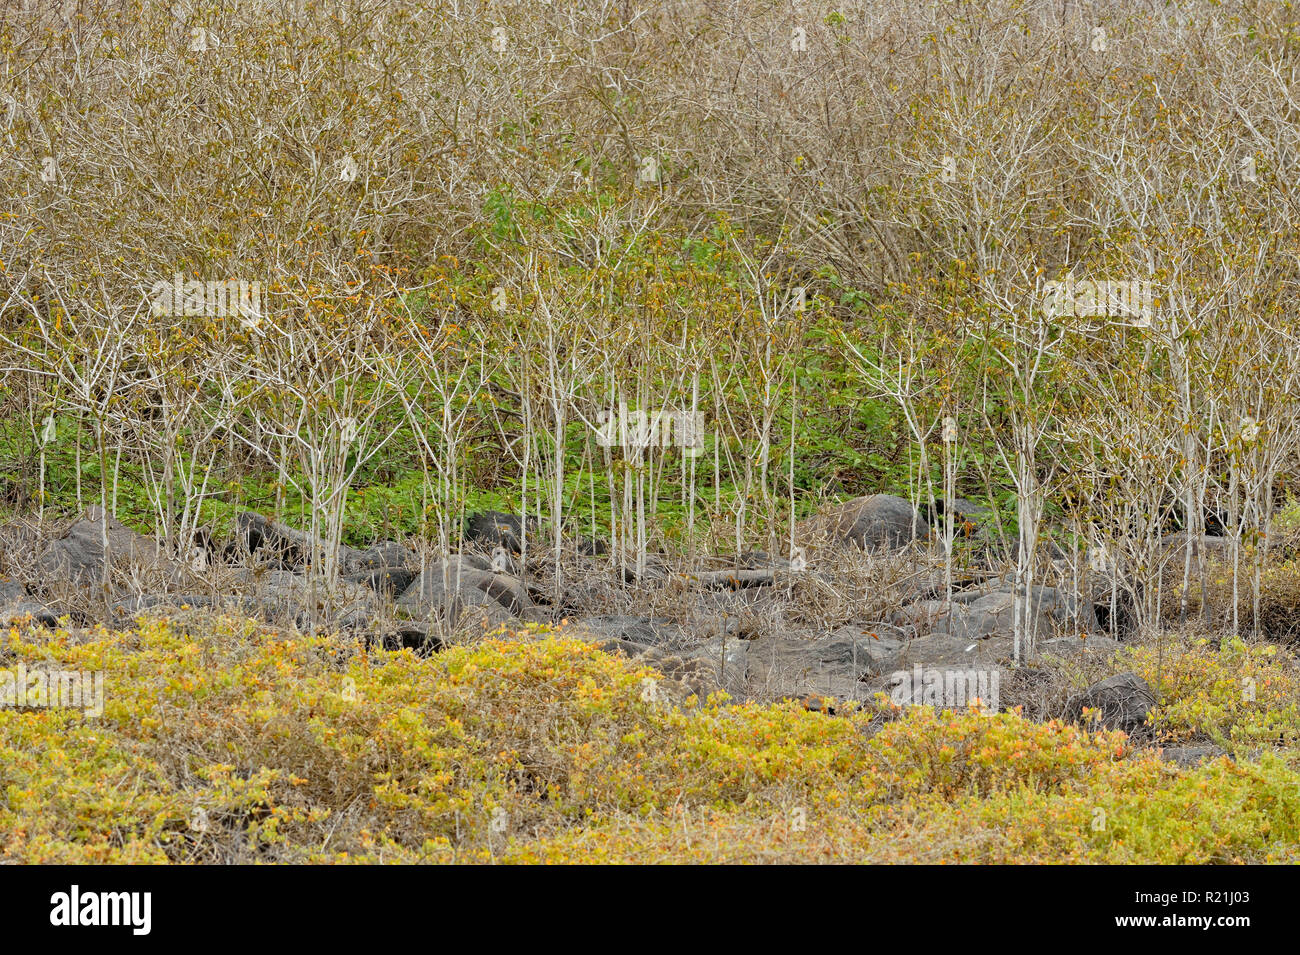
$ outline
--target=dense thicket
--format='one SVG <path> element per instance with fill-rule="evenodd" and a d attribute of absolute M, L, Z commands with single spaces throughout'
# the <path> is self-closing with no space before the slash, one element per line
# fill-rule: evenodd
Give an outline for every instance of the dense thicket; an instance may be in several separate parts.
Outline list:
<path fill-rule="evenodd" d="M 1002 507 L 1028 555 L 1053 513 L 1084 542 L 1124 551 L 1140 567 L 1155 551 L 1169 512 L 1222 514 L 1234 542 L 1258 544 L 1296 460 L 1294 293 L 1297 267 L 1295 18 L 1279 3 L 815 2 L 395 3 L 373 0 L 207 3 L 9 2 L 0 38 L 0 487 L 6 511 L 66 513 L 92 502 L 148 525 L 179 549 L 200 525 L 251 505 L 291 518 L 334 544 L 394 525 L 445 545 L 448 523 L 479 501 L 540 513 L 553 528 L 609 529 L 625 553 L 695 541 L 781 547 L 795 515 L 838 492 L 894 489 L 924 501 L 963 493 Z M 636 412 L 703 421 L 703 442 L 636 440 Z"/>

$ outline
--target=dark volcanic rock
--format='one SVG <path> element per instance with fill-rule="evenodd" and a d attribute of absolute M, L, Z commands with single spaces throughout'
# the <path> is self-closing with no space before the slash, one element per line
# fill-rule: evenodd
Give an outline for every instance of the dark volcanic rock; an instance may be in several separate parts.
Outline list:
<path fill-rule="evenodd" d="M 73 623 L 83 625 L 89 622 L 83 615 L 73 613 L 65 614 L 38 601 L 30 599 L 25 599 L 20 601 L 6 604 L 0 604 L 0 625 L 9 625 L 30 618 L 31 622 L 41 626 L 53 628 L 58 626 L 59 616 L 69 616 Z"/>
<path fill-rule="evenodd" d="M 702 639 L 685 631 L 674 621 L 663 618 L 612 615 L 583 618 L 573 623 L 572 636 L 595 643 L 608 652 L 618 652 L 647 662 L 694 693 L 702 695 L 721 689 L 733 696 L 745 696 L 749 677 L 748 645 L 745 641 L 724 635 Z"/>
<path fill-rule="evenodd" d="M 311 535 L 255 513 L 244 512 L 237 515 L 235 537 L 225 549 L 225 558 L 232 562 L 238 562 L 251 555 L 260 562 L 282 570 L 304 571 L 313 551 L 313 539 Z M 345 545 L 340 547 L 338 558 L 340 568 L 348 568 L 360 552 Z"/>
<path fill-rule="evenodd" d="M 53 627 L 58 626 L 58 619 L 63 613 L 28 595 L 25 588 L 13 580 L 0 580 L 0 624 L 6 625 L 29 618 L 32 622 L 42 626 Z M 86 622 L 81 614 L 66 614 L 77 623 Z"/>
<path fill-rule="evenodd" d="M 362 550 L 350 550 L 340 562 L 341 574 L 345 576 L 360 575 L 367 572 L 390 570 L 407 570 L 419 568 L 419 556 L 413 551 L 403 545 L 393 542 L 384 542 Z"/>
<path fill-rule="evenodd" d="M 1009 637 L 998 639 L 972 639 L 944 633 L 938 633 L 908 641 L 895 653 L 881 663 L 879 672 L 886 673 L 906 670 L 916 665 L 939 668 L 946 667 L 964 668 L 969 666 L 990 664 L 1011 657 L 1012 645 Z"/>
<path fill-rule="evenodd" d="M 1131 733 L 1142 728 L 1150 711 L 1156 705 L 1156 699 L 1148 684 L 1137 674 L 1131 671 L 1113 675 L 1071 698 L 1067 706 L 1067 718 L 1076 721 L 1081 720 L 1084 708 L 1098 709 L 1098 719 L 1101 725 L 1109 729 L 1119 729 Z"/>
<path fill-rule="evenodd" d="M 513 553 L 519 553 L 524 535 L 524 522 L 520 517 L 497 511 L 485 511 L 467 515 L 464 536 L 466 542 L 487 550 L 500 546 Z M 536 528 L 536 519 L 529 518 L 528 526 L 531 531 Z"/>
<path fill-rule="evenodd" d="M 750 642 L 748 658 L 751 691 L 766 697 L 802 698 L 812 695 L 824 695 L 840 699 L 862 699 L 869 695 L 865 678 L 877 675 L 881 664 L 895 654 L 903 644 L 902 632 L 885 624 L 849 625 L 825 635 L 766 634 Z"/>
<path fill-rule="evenodd" d="M 589 538 L 585 538 L 580 541 L 577 550 L 578 554 L 582 556 L 599 556 L 608 554 L 609 550 L 609 546 L 607 541 L 602 539 Z"/>
<path fill-rule="evenodd" d="M 443 639 L 431 630 L 427 623 L 414 621 L 399 621 L 394 624 L 373 630 L 367 634 L 367 644 L 377 643 L 387 649 L 411 649 L 421 653 L 435 652 L 444 649 L 446 645 Z"/>
<path fill-rule="evenodd" d="M 418 570 L 402 568 L 386 568 L 361 571 L 345 575 L 343 579 L 348 582 L 363 585 L 379 593 L 394 597 L 406 591 L 419 576 Z"/>
<path fill-rule="evenodd" d="M 955 595 L 951 609 L 936 616 L 932 624 L 932 633 L 948 633 L 965 639 L 978 639 L 993 635 L 1011 636 L 1014 632 L 1015 596 L 1009 589 L 981 595 L 971 592 Z M 1041 640 L 1050 636 L 1054 628 L 1071 622 L 1078 608 L 1080 630 L 1096 634 L 1100 629 L 1091 604 L 1081 604 L 1078 599 L 1055 588 L 1037 586 L 1032 588 L 1025 609 L 1029 613 L 1033 632 Z"/>
<path fill-rule="evenodd" d="M 683 637 L 683 631 L 675 622 L 667 618 L 610 615 L 580 618 L 572 623 L 573 635 L 599 644 L 606 650 L 621 650 L 633 654 L 649 648 L 663 648 L 676 645 Z"/>
<path fill-rule="evenodd" d="M 498 626 L 514 619 L 541 620 L 546 615 L 535 604 L 520 581 L 506 575 L 476 568 L 466 561 L 455 556 L 446 562 L 434 562 L 397 599 L 396 606 L 400 612 L 414 619 L 423 619 L 437 613 L 452 626 L 459 626 L 462 619 L 470 610 L 483 618 L 485 626 Z"/>
<path fill-rule="evenodd" d="M 514 616 L 519 617 L 527 611 L 535 608 L 535 604 L 519 580 L 507 575 L 450 562 L 445 565 L 438 561 L 429 567 L 402 592 L 397 602 L 399 606 L 407 607 L 424 602 L 439 601 L 448 593 L 460 592 L 467 588 L 474 588 L 497 601 Z"/>
<path fill-rule="evenodd" d="M 66 581 L 82 587 L 97 584 L 102 578 L 106 557 L 103 544 L 104 517 L 99 507 L 92 507 L 85 518 L 76 521 L 54 540 L 36 562 L 38 570 L 53 582 Z M 180 579 L 182 567 L 167 558 L 156 540 L 137 533 L 109 515 L 107 519 L 110 570 L 134 567 L 163 573 L 171 580 Z"/>
<path fill-rule="evenodd" d="M 851 544 L 872 551 L 886 551 L 895 549 L 912 540 L 922 526 L 918 512 L 907 500 L 893 495 L 877 494 L 852 499 L 833 511 L 814 520 L 814 527 L 824 530 L 836 541 Z"/>
<path fill-rule="evenodd" d="M 674 651 L 672 657 L 685 661 L 694 672 L 734 697 L 743 697 L 748 689 L 749 675 L 748 642 L 723 638 L 716 638 L 699 645 Z M 708 693 L 711 687 L 696 684 L 697 693 Z"/>

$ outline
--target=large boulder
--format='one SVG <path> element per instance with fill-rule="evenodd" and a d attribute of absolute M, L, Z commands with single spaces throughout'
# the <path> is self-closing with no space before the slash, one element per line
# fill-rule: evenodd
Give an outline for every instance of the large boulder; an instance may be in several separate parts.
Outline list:
<path fill-rule="evenodd" d="M 621 651 L 629 655 L 635 655 L 649 649 L 660 649 L 679 645 L 684 636 L 682 629 L 671 619 L 659 617 L 644 617 L 624 615 L 606 615 L 579 618 L 571 624 L 571 635 L 597 644 L 608 652 Z"/>
<path fill-rule="evenodd" d="M 420 575 L 420 562 L 418 554 L 403 545 L 393 542 L 384 542 L 363 550 L 349 551 L 341 562 L 341 576 L 345 581 L 364 585 L 377 592 L 390 597 L 395 597 L 405 592 Z"/>
<path fill-rule="evenodd" d="M 255 557 L 258 563 L 267 564 L 274 568 L 301 572 L 306 569 L 313 550 L 313 539 L 311 535 L 256 513 L 244 512 L 236 515 L 234 539 L 225 548 L 225 559 L 237 562 L 247 557 Z M 358 551 L 342 544 L 338 557 L 340 568 L 346 568 L 355 561 Z"/>
<path fill-rule="evenodd" d="M 946 633 L 938 633 L 911 640 L 879 664 L 877 674 L 866 681 L 869 694 L 881 693 L 899 705 L 926 704 L 964 712 L 977 699 L 992 712 L 1000 706 L 1000 686 L 1008 672 L 1005 665 L 1010 660 L 1013 647 L 1009 637 L 972 640 Z"/>
<path fill-rule="evenodd" d="M 1144 679 L 1136 673 L 1130 671 L 1114 675 L 1093 685 L 1071 698 L 1067 704 L 1067 718 L 1074 721 L 1082 721 L 1084 708 L 1097 710 L 1097 721 L 1106 728 L 1133 733 L 1143 727 L 1150 712 L 1157 702 L 1154 694 Z"/>
<path fill-rule="evenodd" d="M 273 615 L 293 618 L 296 625 L 302 628 L 321 626 L 351 630 L 363 630 L 368 628 L 381 609 L 376 596 L 368 588 L 342 581 L 329 582 L 317 580 L 283 571 L 267 573 L 256 596 L 266 604 Z"/>
<path fill-rule="evenodd" d="M 630 654 L 633 658 L 653 666 L 686 692 L 702 697 L 721 689 L 734 698 L 742 698 L 746 695 L 749 681 L 748 645 L 744 640 L 719 638 L 702 641 L 689 640 L 667 648 L 650 647 Z"/>
<path fill-rule="evenodd" d="M 998 591 L 967 601 L 960 601 L 955 597 L 951 609 L 936 619 L 932 627 L 933 634 L 948 634 L 966 640 L 977 640 L 996 635 L 1013 636 L 1015 617 L 1015 595 L 1005 591 Z M 1053 624 L 1062 622 L 1066 612 L 1064 602 L 1057 599 L 1055 588 L 1040 588 L 1044 593 L 1035 593 L 1024 609 L 1029 615 L 1031 631 L 1039 637 L 1051 636 Z"/>
<path fill-rule="evenodd" d="M 902 632 L 886 624 L 850 624 L 828 634 L 805 636 L 794 634 L 765 634 L 749 643 L 750 693 L 763 698 L 804 698 L 816 695 L 844 699 L 862 699 L 869 695 L 866 679 L 879 673 L 881 665 L 900 649 L 905 641 Z"/>
<path fill-rule="evenodd" d="M 133 569 L 145 575 L 158 574 L 173 582 L 183 578 L 183 565 L 167 558 L 161 545 L 154 539 L 135 532 L 110 515 L 105 516 L 99 507 L 91 507 L 85 518 L 77 520 L 56 537 L 36 560 L 36 568 L 52 584 L 66 582 L 82 587 L 97 584 L 102 578 L 106 560 L 111 564 L 109 571 Z M 104 547 L 105 520 L 109 546 L 107 556 Z"/>
<path fill-rule="evenodd" d="M 993 664 L 1011 657 L 1012 646 L 1010 638 L 1005 636 L 995 639 L 976 640 L 947 633 L 936 633 L 907 641 L 895 652 L 880 663 L 878 672 L 886 674 L 909 669 L 917 665 L 938 668 Z"/>
<path fill-rule="evenodd" d="M 749 678 L 748 643 L 728 633 L 707 636 L 688 632 L 669 618 L 610 615 L 582 618 L 572 623 L 570 633 L 575 637 L 595 643 L 608 652 L 617 652 L 652 665 L 686 692 L 704 696 L 719 689 L 734 697 L 746 696 Z"/>
<path fill-rule="evenodd" d="M 974 539 L 980 531 L 990 528 L 994 516 L 991 509 L 959 497 L 952 498 L 951 504 L 941 497 L 937 497 L 932 508 L 928 501 L 921 501 L 917 509 L 920 516 L 936 537 L 940 539 L 946 527 L 947 514 L 952 513 L 954 540 Z"/>
<path fill-rule="evenodd" d="M 488 622 L 505 623 L 512 619 L 541 620 L 545 615 L 535 604 L 521 582 L 509 576 L 479 569 L 456 557 L 445 562 L 439 561 L 432 564 L 397 598 L 396 609 L 405 616 L 416 619 L 439 615 L 452 626 L 458 626 L 462 617 L 473 608 L 478 608 Z"/>
<path fill-rule="evenodd" d="M 402 594 L 412 585 L 419 576 L 419 570 L 404 568 L 381 568 L 379 569 L 365 570 L 344 575 L 342 579 L 348 582 L 365 586 L 376 592 L 392 597 Z"/>
<path fill-rule="evenodd" d="M 465 542 L 487 552 L 499 546 L 511 553 L 521 552 L 524 535 L 525 521 L 518 516 L 496 511 L 475 512 L 467 516 L 464 534 Z M 531 518 L 527 522 L 528 529 L 532 531 L 537 525 L 535 519 Z"/>
<path fill-rule="evenodd" d="M 895 495 L 876 494 L 856 498 L 813 520 L 811 525 L 815 532 L 827 534 L 833 541 L 877 552 L 893 550 L 913 540 L 923 528 L 918 512 L 908 501 Z"/>
<path fill-rule="evenodd" d="M 8 625 L 26 620 L 47 627 L 57 627 L 60 612 L 44 603 L 29 596 L 23 586 L 14 581 L 0 579 L 0 625 Z M 80 622 L 84 619 L 78 614 L 71 614 L 72 617 Z"/>
<path fill-rule="evenodd" d="M 673 656 L 687 663 L 690 669 L 704 681 L 702 685 L 698 679 L 694 685 L 697 692 L 706 695 L 715 687 L 725 691 L 732 697 L 740 697 L 745 694 L 749 683 L 749 645 L 746 641 L 726 638 L 714 638 L 700 645 L 676 650 Z"/>
<path fill-rule="evenodd" d="M 417 568 L 419 564 L 419 556 L 412 550 L 397 542 L 383 542 L 362 550 L 349 550 L 339 563 L 342 575 L 351 575 L 374 571 Z"/>
<path fill-rule="evenodd" d="M 921 633 L 945 634 L 967 640 L 977 640 L 997 636 L 1011 637 L 1014 633 L 1016 589 L 1010 580 L 998 580 L 993 582 L 998 589 L 977 588 L 954 594 L 951 603 L 937 599 L 920 601 L 905 606 L 891 614 L 891 622 L 901 626 L 913 626 Z M 1026 609 L 1030 616 L 1031 632 L 1040 640 L 1050 637 L 1055 631 L 1074 624 L 1077 610 L 1078 628 L 1083 633 L 1100 633 L 1100 627 L 1092 604 L 1058 588 L 1034 585 L 1030 590 Z"/>

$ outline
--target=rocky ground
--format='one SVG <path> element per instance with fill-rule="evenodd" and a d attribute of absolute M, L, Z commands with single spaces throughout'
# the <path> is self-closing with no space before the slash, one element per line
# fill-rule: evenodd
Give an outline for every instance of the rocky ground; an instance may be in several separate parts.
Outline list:
<path fill-rule="evenodd" d="M 343 548 L 333 580 L 312 572 L 313 541 L 305 534 L 256 514 L 242 513 L 228 542 L 201 535 L 187 555 L 169 556 L 157 542 L 108 517 L 106 556 L 104 517 L 97 509 L 59 530 L 16 523 L 0 529 L 0 624 L 29 619 L 46 626 L 127 625 L 137 615 L 222 610 L 302 629 L 325 629 L 353 635 L 371 645 L 406 646 L 428 653 L 514 623 L 565 623 L 569 631 L 605 649 L 652 662 L 683 696 L 725 690 L 733 700 L 806 699 L 808 707 L 833 711 L 835 703 L 896 691 L 894 674 L 922 669 L 998 671 L 1002 706 L 1023 705 L 1028 716 L 1081 718 L 1085 706 L 1099 710 L 1104 725 L 1138 734 L 1156 696 L 1138 675 L 1109 667 L 1111 655 L 1129 635 L 1114 612 L 1114 579 L 1078 581 L 1077 566 L 1057 550 L 1044 556 L 1042 584 L 1031 587 L 1028 604 L 1036 647 L 1033 667 L 1014 667 L 1015 577 L 1009 553 L 996 547 L 981 509 L 960 501 L 964 565 L 954 576 L 952 600 L 923 516 L 901 497 L 872 494 L 804 523 L 794 561 L 759 552 L 719 559 L 687 570 L 652 554 L 641 571 L 617 564 L 596 541 L 567 544 L 557 567 L 553 551 L 537 542 L 525 556 L 521 521 L 495 512 L 470 516 L 458 551 L 443 558 L 390 540 L 365 549 Z"/>

